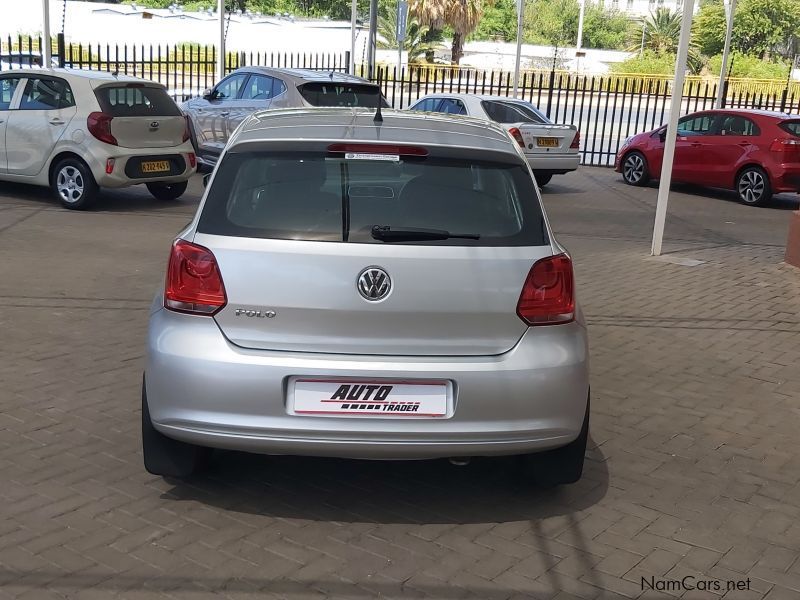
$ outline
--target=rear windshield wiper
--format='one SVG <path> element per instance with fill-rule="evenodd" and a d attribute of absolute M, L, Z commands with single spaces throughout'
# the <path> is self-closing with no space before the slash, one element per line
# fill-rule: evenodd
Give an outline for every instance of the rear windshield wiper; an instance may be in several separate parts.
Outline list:
<path fill-rule="evenodd" d="M 372 237 L 377 240 L 388 242 L 421 241 L 438 240 L 443 240 L 455 238 L 480 240 L 480 234 L 468 233 L 452 233 L 445 230 L 417 228 L 409 228 L 393 229 L 389 226 L 375 225 L 372 229 Z"/>

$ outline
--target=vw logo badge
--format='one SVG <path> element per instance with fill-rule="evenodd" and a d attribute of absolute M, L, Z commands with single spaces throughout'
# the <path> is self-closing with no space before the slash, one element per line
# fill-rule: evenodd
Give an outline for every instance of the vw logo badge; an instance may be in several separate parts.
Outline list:
<path fill-rule="evenodd" d="M 379 301 L 385 299 L 390 293 L 392 284 L 389 275 L 381 267 L 372 266 L 364 269 L 359 275 L 357 281 L 357 287 L 359 292 L 363 298 L 369 301 Z"/>

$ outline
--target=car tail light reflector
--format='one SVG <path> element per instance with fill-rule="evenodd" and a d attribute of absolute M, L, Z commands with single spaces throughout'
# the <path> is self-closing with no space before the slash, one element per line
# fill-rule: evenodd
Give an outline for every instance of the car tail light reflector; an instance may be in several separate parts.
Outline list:
<path fill-rule="evenodd" d="M 102 112 L 91 112 L 87 118 L 87 128 L 93 137 L 108 144 L 117 146 L 118 142 L 111 132 L 111 128 L 112 116 Z"/>
<path fill-rule="evenodd" d="M 564 253 L 539 260 L 531 268 L 524 284 L 517 306 L 517 315 L 529 325 L 549 325 L 567 323 L 573 321 L 575 317 L 575 307 L 574 280 L 571 259 Z"/>
<path fill-rule="evenodd" d="M 226 305 L 227 299 L 223 281 L 217 262 L 212 252 L 206 248 L 183 240 L 177 240 L 173 245 L 168 264 L 165 288 L 164 301 L 165 308 L 178 312 L 202 315 L 213 315 Z"/>
<path fill-rule="evenodd" d="M 509 132 L 514 139 L 520 147 L 525 148 L 525 144 L 524 140 L 520 131 L 517 127 L 513 127 L 509 129 Z"/>
<path fill-rule="evenodd" d="M 581 136 L 579 131 L 576 131 L 575 137 L 574 138 L 570 146 L 571 149 L 579 149 L 580 147 Z"/>
<path fill-rule="evenodd" d="M 106 162 L 105 170 L 106 174 L 112 174 L 115 166 L 115 159 L 113 158 L 108 158 Z"/>
<path fill-rule="evenodd" d="M 186 142 L 191 138 L 189 122 L 189 117 L 188 115 L 184 115 L 185 125 L 182 142 Z"/>
<path fill-rule="evenodd" d="M 389 155 L 412 156 L 428 156 L 428 150 L 423 147 L 407 145 L 379 144 L 345 143 L 336 143 L 328 146 L 328 151 L 332 153 L 359 153 Z"/>
<path fill-rule="evenodd" d="M 195 153 L 191 152 L 188 155 L 189 162 L 190 166 L 190 168 L 196 168 L 197 163 L 197 159 Z"/>
<path fill-rule="evenodd" d="M 785 158 L 784 159 L 790 158 L 794 160 L 800 161 L 800 138 L 781 138 L 773 141 L 770 147 L 770 151 L 783 154 Z"/>

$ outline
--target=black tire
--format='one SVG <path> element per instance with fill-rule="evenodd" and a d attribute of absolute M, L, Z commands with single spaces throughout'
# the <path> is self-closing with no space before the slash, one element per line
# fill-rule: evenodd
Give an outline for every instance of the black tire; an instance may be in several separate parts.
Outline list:
<path fill-rule="evenodd" d="M 538 186 L 541 188 L 547 185 L 551 180 L 554 174 L 550 173 L 534 172 L 535 178 Z"/>
<path fill-rule="evenodd" d="M 150 474 L 181 479 L 187 478 L 202 471 L 209 462 L 212 450 L 208 448 L 194 445 L 169 438 L 155 429 L 151 420 L 147 401 L 145 385 L 143 381 L 142 390 L 142 445 L 145 468 Z"/>
<path fill-rule="evenodd" d="M 646 157 L 640 152 L 634 151 L 625 155 L 622 160 L 621 171 L 623 179 L 626 184 L 639 187 L 646 186 L 650 180 L 649 170 Z"/>
<path fill-rule="evenodd" d="M 562 447 L 542 452 L 522 456 L 523 468 L 528 479 L 543 487 L 550 487 L 577 482 L 582 476 L 585 454 L 588 439 L 590 414 L 588 399 L 582 430 L 576 440 Z"/>
<path fill-rule="evenodd" d="M 762 206 L 768 203 L 771 199 L 773 194 L 768 176 L 764 170 L 759 167 L 752 166 L 744 169 L 739 173 L 736 179 L 736 191 L 739 199 L 743 204 L 751 206 Z"/>
<path fill-rule="evenodd" d="M 156 199 L 164 201 L 171 201 L 176 200 L 184 194 L 188 185 L 188 181 L 172 183 L 147 183 L 146 185 L 148 190 Z"/>
<path fill-rule="evenodd" d="M 65 208 L 73 210 L 85 210 L 93 204 L 99 194 L 99 188 L 90 169 L 83 161 L 75 157 L 68 157 L 59 161 L 51 171 L 50 186 L 55 197 Z"/>

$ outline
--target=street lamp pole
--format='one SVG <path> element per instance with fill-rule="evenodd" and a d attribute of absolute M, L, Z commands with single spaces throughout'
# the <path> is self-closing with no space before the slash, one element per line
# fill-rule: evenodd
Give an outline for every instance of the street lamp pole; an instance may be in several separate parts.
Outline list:
<path fill-rule="evenodd" d="M 48 69 L 52 68 L 51 57 L 52 51 L 50 33 L 50 19 L 49 0 L 42 0 L 43 20 L 42 43 L 41 54 L 42 52 L 42 68 Z"/>
<path fill-rule="evenodd" d="M 217 58 L 217 82 L 221 81 L 225 76 L 225 57 L 226 53 L 225 44 L 225 0 L 218 0 L 219 35 L 219 52 Z"/>
<path fill-rule="evenodd" d="M 355 59 L 356 37 L 357 15 L 357 0 L 352 0 L 351 11 L 351 48 L 349 69 L 350 75 L 355 75 Z"/>
<path fill-rule="evenodd" d="M 521 50 L 523 34 L 523 14 L 524 0 L 517 0 L 517 40 L 515 64 L 513 84 L 513 95 L 516 99 L 518 95 L 519 82 L 521 63 Z"/>
<path fill-rule="evenodd" d="M 579 0 L 579 17 L 577 39 L 576 50 L 579 51 L 582 49 L 582 42 L 584 21 L 585 5 L 585 0 Z"/>
<path fill-rule="evenodd" d="M 726 33 L 721 66 L 720 76 L 715 104 L 716 109 L 722 108 L 724 100 L 724 89 L 726 80 L 732 34 L 734 15 L 737 0 L 725 0 L 724 4 L 726 13 Z"/>

